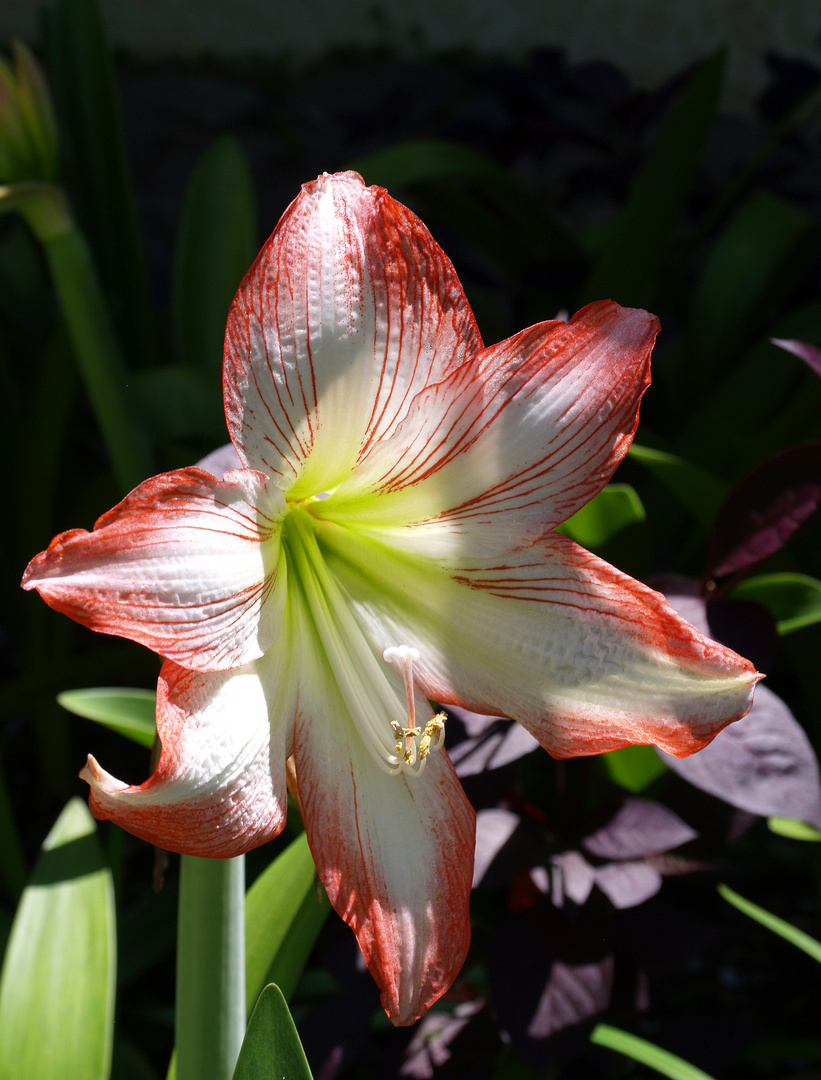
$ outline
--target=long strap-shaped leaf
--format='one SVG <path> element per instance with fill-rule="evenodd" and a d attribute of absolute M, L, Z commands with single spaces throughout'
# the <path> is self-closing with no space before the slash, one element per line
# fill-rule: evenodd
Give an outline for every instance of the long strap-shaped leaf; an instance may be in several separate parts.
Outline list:
<path fill-rule="evenodd" d="M 591 1042 L 618 1052 L 654 1069 L 671 1080 L 713 1080 L 710 1076 L 702 1070 L 665 1050 L 641 1038 L 609 1025 L 598 1024 L 590 1036 Z"/>
<path fill-rule="evenodd" d="M 789 923 L 781 919 L 736 893 L 726 885 L 720 884 L 718 890 L 724 899 L 751 918 L 805 952 L 815 960 L 821 964 L 821 942 Z"/>
<path fill-rule="evenodd" d="M 115 967 L 115 914 L 112 881 L 97 840 L 95 822 L 81 799 L 69 802 L 46 839 L 29 884 L 24 891 L 12 928 L 0 982 L 0 1080 L 106 1080 L 110 1070 L 114 1015 Z"/>

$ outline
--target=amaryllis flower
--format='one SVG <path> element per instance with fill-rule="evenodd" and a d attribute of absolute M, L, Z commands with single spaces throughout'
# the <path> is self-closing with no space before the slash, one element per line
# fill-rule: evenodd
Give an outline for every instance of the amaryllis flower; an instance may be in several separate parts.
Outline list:
<path fill-rule="evenodd" d="M 224 397 L 228 429 L 241 466 L 218 476 L 194 466 L 145 481 L 87 532 L 65 532 L 28 566 L 24 582 L 52 606 L 94 629 L 139 641 L 166 658 L 159 682 L 157 722 L 162 751 L 155 775 L 138 787 L 121 783 L 90 758 L 85 770 L 93 812 L 166 849 L 202 856 L 236 856 L 278 835 L 286 818 L 286 760 L 291 754 L 310 848 L 333 906 L 353 929 L 393 1022 L 410 1024 L 452 984 L 467 954 L 475 819 L 445 750 L 447 719 L 429 701 L 514 718 L 555 757 L 597 753 L 630 744 L 654 743 L 673 755 L 689 755 L 749 709 L 756 675 L 752 665 L 689 626 L 656 594 L 553 531 L 604 486 L 634 435 L 658 322 L 653 316 L 605 301 L 587 306 L 568 322 L 544 322 L 486 349 L 453 267 L 419 220 L 385 193 L 348 172 L 309 183 L 285 214 L 240 287 L 229 315 L 225 344 Z"/>

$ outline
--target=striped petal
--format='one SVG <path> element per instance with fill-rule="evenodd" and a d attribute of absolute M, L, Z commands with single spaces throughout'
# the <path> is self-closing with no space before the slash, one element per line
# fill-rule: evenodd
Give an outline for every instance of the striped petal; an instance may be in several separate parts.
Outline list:
<path fill-rule="evenodd" d="M 80 775 L 91 785 L 90 806 L 96 818 L 112 820 L 126 830 L 166 850 L 204 857 L 230 857 L 244 853 L 276 836 L 284 826 L 287 808 L 285 761 L 290 750 L 296 701 L 296 680 L 291 652 L 274 650 L 259 663 L 228 673 L 193 672 L 168 661 L 164 664 L 158 685 L 157 726 L 162 748 L 156 772 L 142 785 L 128 785 L 106 773 L 91 756 Z"/>
<path fill-rule="evenodd" d="M 422 690 L 433 700 L 518 720 L 556 757 L 595 754 L 626 745 L 651 743 L 676 756 L 685 756 L 705 746 L 724 726 L 748 712 L 757 676 L 751 664 L 705 636 L 680 618 L 659 594 L 618 571 L 559 534 L 549 533 L 532 545 L 495 558 L 462 560 L 458 568 L 437 566 L 328 524 L 320 533 L 328 564 L 345 590 L 366 636 L 375 650 L 399 642 L 420 652 L 416 673 Z"/>
<path fill-rule="evenodd" d="M 419 394 L 396 434 L 373 451 L 354 474 L 316 511 L 318 516 L 370 529 L 429 556 L 483 546 L 488 550 L 506 548 L 543 534 L 545 528 L 563 522 L 602 489 L 626 452 L 636 428 L 640 400 L 649 382 L 649 356 L 659 327 L 656 317 L 606 301 L 589 305 L 569 322 L 542 323 L 482 352 L 444 380 Z"/>
<path fill-rule="evenodd" d="M 269 473 L 294 499 L 328 491 L 341 481 L 374 443 L 389 436 L 408 410 L 413 396 L 482 348 L 481 339 L 454 268 L 418 218 L 379 188 L 366 188 L 358 175 L 348 172 L 310 182 L 286 212 L 239 289 L 229 314 L 225 345 L 224 388 L 227 421 L 232 440 L 246 465 Z"/>
<path fill-rule="evenodd" d="M 244 665 L 261 656 L 278 637 L 286 591 L 284 564 L 280 549 L 279 522 L 286 508 L 281 492 L 260 474 L 247 470 L 228 472 L 220 481 L 203 469 L 191 468 L 161 475 L 143 483 L 97 522 L 92 533 L 76 529 L 60 535 L 27 566 L 22 587 L 37 590 L 50 606 L 94 630 L 130 638 L 187 667 L 203 670 L 220 670 Z"/>
<path fill-rule="evenodd" d="M 389 775 L 374 765 L 329 677 L 301 702 L 294 743 L 297 780 L 309 843 L 320 876 L 335 910 L 353 929 L 367 965 L 382 992 L 382 1005 L 394 1024 L 412 1024 L 451 986 L 464 962 L 470 939 L 469 902 L 474 855 L 475 817 L 445 752 L 432 753 L 421 775 Z"/>

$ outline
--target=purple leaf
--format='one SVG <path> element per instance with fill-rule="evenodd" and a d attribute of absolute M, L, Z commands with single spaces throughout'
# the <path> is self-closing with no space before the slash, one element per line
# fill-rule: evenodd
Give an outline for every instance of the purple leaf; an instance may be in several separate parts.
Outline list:
<path fill-rule="evenodd" d="M 582 842 L 587 851 L 601 858 L 614 859 L 635 859 L 668 851 L 696 838 L 697 833 L 668 808 L 652 801 L 633 797 L 625 799 L 619 810 L 607 824 L 585 838 Z"/>
<path fill-rule="evenodd" d="M 778 339 L 772 338 L 771 341 L 774 345 L 792 353 L 802 360 L 817 374 L 821 377 L 821 349 L 804 342 L 792 339 Z"/>
<path fill-rule="evenodd" d="M 595 883 L 617 909 L 622 909 L 636 906 L 643 903 L 658 892 L 662 883 L 661 874 L 654 866 L 644 860 L 632 860 L 618 863 L 612 862 L 595 869 Z"/>
<path fill-rule="evenodd" d="M 550 858 L 554 881 L 553 899 L 556 906 L 562 906 L 562 902 L 565 897 L 580 906 L 586 902 L 595 882 L 595 871 L 579 851 L 571 850 Z"/>
<path fill-rule="evenodd" d="M 476 1015 L 485 1008 L 484 1000 L 459 1003 L 451 1014 L 440 1012 L 428 1013 L 415 1028 L 413 1037 L 405 1052 L 405 1059 L 399 1070 L 399 1075 L 412 1077 L 418 1080 L 432 1080 L 453 1056 L 452 1045 L 468 1026 Z M 460 1067 L 464 1067 L 467 1063 L 460 1054 L 459 1061 Z M 489 1075 L 491 1061 L 486 1062 Z"/>
<path fill-rule="evenodd" d="M 198 467 L 205 469 L 220 479 L 228 471 L 244 468 L 233 445 L 229 443 L 212 452 L 196 463 Z"/>
<path fill-rule="evenodd" d="M 481 882 L 497 855 L 511 837 L 520 823 L 520 817 L 511 811 L 495 808 L 478 810 L 476 824 L 476 840 L 473 883 L 474 888 Z"/>
<path fill-rule="evenodd" d="M 721 642 L 751 660 L 758 671 L 766 671 L 775 655 L 778 640 L 774 617 L 761 605 L 746 601 L 722 599 L 706 602 L 701 592 L 701 585 L 693 579 L 679 575 L 665 575 L 648 582 L 664 594 L 671 606 L 684 618 L 708 636 Z"/>
<path fill-rule="evenodd" d="M 527 1035 L 532 1038 L 543 1039 L 568 1026 L 576 1024 L 603 1011 L 609 1002 L 613 971 L 612 956 L 586 963 L 570 964 L 557 961 L 552 965 L 549 977 L 527 1029 Z"/>
<path fill-rule="evenodd" d="M 690 783 L 740 809 L 762 816 L 779 816 L 797 819 L 821 828 L 821 784 L 817 759 L 807 736 L 783 701 L 765 686 L 758 685 L 753 706 L 745 718 L 722 731 L 706 748 L 688 758 L 676 759 L 658 751 L 670 768 Z"/>
<path fill-rule="evenodd" d="M 586 914 L 587 908 L 575 911 L 572 919 L 545 900 L 509 920 L 490 942 L 488 952 L 488 980 L 492 1005 L 498 1019 L 501 1036 L 510 1041 L 518 1055 L 539 1073 L 555 1065 L 558 1044 L 578 1052 L 585 1045 L 591 1022 L 609 1005 L 613 976 L 613 957 L 605 947 L 603 925 Z"/>
<path fill-rule="evenodd" d="M 475 775 L 487 770 L 499 768 L 536 749 L 539 744 L 527 731 L 518 724 L 503 718 L 489 716 L 448 705 L 446 712 L 461 722 L 469 736 L 448 750 L 458 775 L 462 777 Z"/>
<path fill-rule="evenodd" d="M 759 466 L 734 488 L 720 510 L 713 528 L 707 578 L 715 578 L 747 570 L 783 547 L 816 511 L 821 501 L 821 443 L 817 442 L 792 448 L 771 458 Z"/>

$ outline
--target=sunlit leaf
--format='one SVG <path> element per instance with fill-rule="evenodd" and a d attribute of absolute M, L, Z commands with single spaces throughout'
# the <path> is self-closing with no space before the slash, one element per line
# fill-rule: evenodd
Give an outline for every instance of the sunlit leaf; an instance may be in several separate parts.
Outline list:
<path fill-rule="evenodd" d="M 656 867 L 644 860 L 627 860 L 623 862 L 609 862 L 595 869 L 595 883 L 617 909 L 621 910 L 642 904 L 658 892 L 662 884 L 662 876 Z"/>
<path fill-rule="evenodd" d="M 785 339 L 771 338 L 772 344 L 792 353 L 801 359 L 817 374 L 821 377 L 821 349 L 808 343 L 792 339 Z"/>
<path fill-rule="evenodd" d="M 503 718 L 488 716 L 450 705 L 446 708 L 448 716 L 466 731 L 467 737 L 452 746 L 449 753 L 458 775 L 464 777 L 499 768 L 537 749 L 539 745 L 536 739 L 520 725 Z"/>
<path fill-rule="evenodd" d="M 648 787 L 652 782 L 666 771 L 666 767 L 651 746 L 627 746 L 600 756 L 600 760 L 612 781 L 631 793 L 638 793 Z"/>
<path fill-rule="evenodd" d="M 821 964 L 821 942 L 792 925 L 741 896 L 724 884 L 718 884 L 718 890 L 722 897 L 739 910 L 761 925 L 777 934 L 806 953 Z"/>
<path fill-rule="evenodd" d="M 809 825 L 802 821 L 794 819 L 781 817 L 769 817 L 767 822 L 769 830 L 774 833 L 788 838 L 802 841 L 817 842 L 821 841 L 821 830 Z"/>
<path fill-rule="evenodd" d="M 635 797 L 626 797 L 617 811 L 607 823 L 583 839 L 582 844 L 587 851 L 601 858 L 614 859 L 633 859 L 669 851 L 696 838 L 697 833 L 671 810 L 659 803 Z"/>
<path fill-rule="evenodd" d="M 70 712 L 102 724 L 148 748 L 153 746 L 156 733 L 155 719 L 156 697 L 155 692 L 137 688 L 111 688 L 100 687 L 94 688 L 65 691 L 56 696 L 59 704 Z"/>
<path fill-rule="evenodd" d="M 640 1063 L 648 1066 L 672 1080 L 713 1080 L 708 1074 L 680 1058 L 645 1040 L 609 1025 L 598 1024 L 589 1038 L 591 1042 L 618 1052 Z"/>
<path fill-rule="evenodd" d="M 234 1080 L 312 1080 L 312 1076 L 300 1041 L 283 994 L 276 985 L 267 985 L 262 992 L 251 1018 L 233 1075 Z"/>
<path fill-rule="evenodd" d="M 0 980 L 0 1080 L 102 1080 L 109 1075 L 114 1021 L 115 961 L 115 914 L 112 882 L 97 840 L 95 822 L 83 801 L 70 800 L 47 837 L 15 917 Z"/>
<path fill-rule="evenodd" d="M 726 728 L 704 749 L 688 758 L 675 758 L 658 751 L 668 767 L 693 785 L 745 811 L 763 816 L 777 815 L 803 820 L 814 825 L 821 825 L 821 787 L 818 762 L 809 739 L 784 702 L 763 684 L 756 687 L 753 708 L 743 720 Z"/>
<path fill-rule="evenodd" d="M 482 881 L 499 853 L 513 835 L 520 823 L 519 815 L 510 810 L 494 807 L 478 810 L 476 822 L 476 838 L 473 881 L 474 888 Z"/>
<path fill-rule="evenodd" d="M 317 894 L 315 868 L 305 834 L 301 834 L 269 866 L 256 880 L 246 894 L 246 997 L 249 1011 L 268 982 L 275 981 L 287 998 L 292 993 L 316 939 L 330 910 L 330 905 L 323 893 Z"/>
<path fill-rule="evenodd" d="M 821 581 L 799 573 L 782 572 L 755 576 L 747 579 L 738 585 L 732 592 L 733 598 L 755 601 L 768 609 L 775 618 L 778 632 L 783 635 L 821 621 Z"/>
<path fill-rule="evenodd" d="M 600 548 L 625 528 L 646 521 L 646 514 L 638 494 L 629 484 L 610 484 L 562 525 L 560 530 L 584 547 L 594 550 Z"/>

